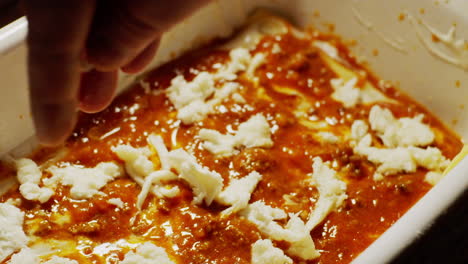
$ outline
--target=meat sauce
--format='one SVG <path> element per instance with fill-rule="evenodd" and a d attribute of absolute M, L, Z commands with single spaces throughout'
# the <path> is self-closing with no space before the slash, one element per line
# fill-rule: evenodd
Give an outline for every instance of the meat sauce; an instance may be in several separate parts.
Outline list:
<path fill-rule="evenodd" d="M 313 136 L 314 130 L 304 125 L 294 113 L 301 102 L 307 105 L 304 118 L 318 122 L 323 121 L 328 124 L 328 131 L 344 136 L 355 119 L 366 120 L 372 105 L 360 105 L 348 109 L 330 97 L 333 91 L 329 81 L 338 76 L 323 59 L 324 55 L 311 45 L 312 40 L 322 40 L 334 43 L 345 66 L 359 73 L 359 84 L 368 80 L 388 97 L 399 103 L 377 103 L 391 110 L 396 117 L 412 117 L 423 112 L 425 121 L 436 133 L 434 146 L 439 148 L 446 157 L 452 159 L 462 148 L 461 140 L 425 109 L 390 85 L 380 81 L 359 64 L 337 38 L 312 31 L 305 37 L 300 38 L 291 33 L 264 37 L 251 53 L 264 52 L 268 61 L 256 70 L 257 81 L 253 82 L 243 75 L 238 79 L 242 86 L 239 92 L 245 99 L 245 104 L 229 99 L 216 107 L 217 113 L 193 125 L 185 125 L 176 119 L 177 112 L 162 91 L 170 85 L 170 80 L 180 73 L 189 81 L 201 71 L 211 71 L 228 60 L 228 51 L 208 47 L 192 52 L 149 73 L 143 80 L 152 87 L 149 93 L 139 83 L 118 97 L 110 107 L 98 114 L 81 114 L 76 130 L 66 143 L 64 152 L 54 149 L 41 149 L 31 157 L 40 164 L 61 152 L 59 161 L 93 167 L 103 161 L 120 161 L 111 150 L 112 145 L 127 144 L 137 147 L 147 146 L 147 136 L 153 133 L 161 135 L 170 150 L 182 147 L 193 154 L 201 164 L 221 174 L 227 186 L 230 177 L 244 176 L 255 169 L 264 176 L 251 196 L 250 203 L 261 199 L 267 204 L 292 213 L 303 212 L 299 215 L 305 220 L 317 201 L 318 193 L 314 187 L 304 183 L 307 175 L 312 172 L 312 158 L 319 156 L 325 161 L 331 161 L 347 183 L 347 199 L 344 206 L 337 212 L 333 212 L 311 232 L 314 241 L 321 254 L 319 259 L 306 262 L 294 258 L 295 263 L 348 263 L 373 242 L 432 187 L 424 181 L 426 170 L 420 169 L 415 173 L 390 176 L 381 181 L 374 181 L 372 177 L 376 167 L 364 157 L 355 155 L 347 140 L 343 140 L 333 144 L 319 141 Z M 27 234 L 46 240 L 50 239 L 75 241 L 76 251 L 65 256 L 83 263 L 118 263 L 131 247 L 120 249 L 109 246 L 106 250 L 96 250 L 97 246 L 125 240 L 130 244 L 148 241 L 165 248 L 168 254 L 180 263 L 250 263 L 252 243 L 263 237 L 256 226 L 235 214 L 223 219 L 219 213 L 226 208 L 215 203 L 209 206 L 192 204 L 193 195 L 190 187 L 182 181 L 173 182 L 182 190 L 178 197 L 160 199 L 150 195 L 140 213 L 136 208 L 136 198 L 141 188 L 129 178 L 119 178 L 102 189 L 106 196 L 96 196 L 87 200 L 72 200 L 67 187 L 59 187 L 50 201 L 42 205 L 22 199 L 20 208 L 26 212 L 24 229 Z M 219 159 L 201 147 L 201 141 L 196 136 L 201 128 L 209 128 L 225 133 L 236 129 L 238 125 L 257 113 L 263 113 L 272 127 L 274 147 L 242 149 L 239 154 Z M 22 198 L 16 188 L 4 195 L 0 202 L 4 202 L 9 198 Z M 121 209 L 107 202 L 108 198 L 120 198 L 126 205 Z M 56 215 L 68 215 L 69 220 L 62 222 L 52 219 Z M 289 244 L 285 242 L 274 242 L 275 246 L 286 250 Z M 15 173 L 4 165 L 1 170 L 3 176 Z M 298 93 L 283 93 L 277 87 L 285 87 Z M 271 52 L 273 45 L 279 45 L 281 52 Z"/>

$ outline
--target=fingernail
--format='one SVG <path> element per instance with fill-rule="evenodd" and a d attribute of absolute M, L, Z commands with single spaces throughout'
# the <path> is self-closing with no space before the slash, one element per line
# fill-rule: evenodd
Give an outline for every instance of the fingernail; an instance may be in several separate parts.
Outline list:
<path fill-rule="evenodd" d="M 79 108 L 83 111 L 89 113 L 94 113 L 102 110 L 109 105 L 113 98 L 117 85 L 118 75 L 117 71 L 107 72 L 101 72 L 96 70 L 92 70 L 89 72 L 83 73 L 81 77 L 80 89 L 79 94 Z"/>

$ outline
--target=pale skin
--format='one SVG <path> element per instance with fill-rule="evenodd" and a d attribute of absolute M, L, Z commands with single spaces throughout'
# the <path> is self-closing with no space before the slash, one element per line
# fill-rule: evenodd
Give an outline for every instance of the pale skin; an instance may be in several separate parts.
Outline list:
<path fill-rule="evenodd" d="M 109 105 L 115 94 L 117 82 L 117 74 L 119 70 L 129 73 L 136 73 L 142 70 L 156 54 L 162 34 L 211 0 L 24 0 L 23 3 L 29 23 L 28 44 L 28 66 L 31 109 L 38 139 L 43 145 L 54 146 L 61 144 L 69 136 L 75 125 L 78 110 L 89 113 L 99 112 Z M 85 73 L 90 65 L 93 69 Z"/>

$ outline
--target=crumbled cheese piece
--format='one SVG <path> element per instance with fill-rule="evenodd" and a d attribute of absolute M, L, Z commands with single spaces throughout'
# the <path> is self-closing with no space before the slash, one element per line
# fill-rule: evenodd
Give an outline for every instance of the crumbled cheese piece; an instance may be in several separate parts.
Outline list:
<path fill-rule="evenodd" d="M 378 135 L 381 139 L 386 147 L 393 147 L 422 146 L 426 146 L 432 143 L 435 138 L 434 134 L 429 126 L 423 123 L 422 124 L 423 115 L 419 115 L 413 118 L 404 118 L 396 119 L 390 110 L 382 108 L 376 105 L 372 107 L 369 116 L 369 122 L 372 130 L 376 131 Z"/>
<path fill-rule="evenodd" d="M 140 245 L 136 248 L 135 252 L 131 251 L 126 254 L 124 258 L 119 264 L 156 264 L 154 263 L 163 264 L 176 264 L 169 257 L 164 248 L 155 246 L 155 245 L 149 242 Z"/>
<path fill-rule="evenodd" d="M 148 136 L 148 143 L 155 149 L 159 156 L 162 170 L 155 170 L 153 162 L 149 160 L 151 152 L 146 148 L 137 149 L 126 145 L 121 145 L 117 146 L 112 149 L 118 156 L 121 159 L 125 161 L 126 172 L 143 188 L 137 198 L 137 208 L 140 210 L 150 191 L 160 198 L 165 197 L 171 198 L 177 196 L 180 192 L 179 188 L 176 186 L 169 188 L 163 185 L 162 181 L 167 181 L 177 179 L 176 175 L 169 171 L 170 166 L 167 160 L 168 158 L 168 152 L 161 137 L 153 135 Z"/>
<path fill-rule="evenodd" d="M 112 151 L 117 154 L 118 157 L 125 162 L 125 168 L 129 176 L 134 180 L 140 185 L 142 185 L 145 177 L 151 173 L 154 169 L 154 165 L 149 159 L 150 151 L 146 148 L 134 148 L 130 146 L 126 145 L 119 145 L 112 148 Z"/>
<path fill-rule="evenodd" d="M 316 248 L 310 235 L 310 230 L 304 222 L 295 214 L 290 214 L 290 219 L 284 228 L 274 221 L 284 219 L 288 216 L 283 210 L 265 205 L 262 201 L 258 201 L 251 204 L 239 213 L 251 222 L 256 225 L 259 230 L 273 240 L 283 240 L 289 242 L 291 245 L 288 251 L 289 254 L 308 260 L 320 256 L 319 252 L 315 249 Z"/>
<path fill-rule="evenodd" d="M 40 259 L 39 258 L 35 252 L 29 248 L 25 248 L 21 249 L 21 251 L 13 255 L 8 263 L 11 264 L 36 264 L 40 263 Z"/>
<path fill-rule="evenodd" d="M 386 149 L 371 147 L 371 143 L 372 139 L 370 134 L 366 134 L 354 149 L 354 152 L 360 155 L 366 156 L 372 163 L 379 165 L 374 176 L 374 180 L 382 180 L 384 175 L 389 175 L 401 172 L 411 173 L 416 171 L 419 166 L 430 170 L 443 171 L 449 164 L 451 162 L 444 157 L 438 148 L 430 147 L 425 149 L 417 147 L 401 147 Z"/>
<path fill-rule="evenodd" d="M 213 154 L 220 156 L 230 156 L 236 153 L 235 149 L 240 146 L 244 146 L 248 148 L 255 147 L 270 147 L 274 144 L 271 138 L 271 129 L 265 117 L 261 114 L 256 114 L 247 121 L 239 125 L 237 132 L 233 135 L 228 134 L 224 135 L 215 130 L 207 129 L 201 129 L 198 136 L 204 141 L 202 146 Z"/>
<path fill-rule="evenodd" d="M 78 261 L 67 258 L 60 257 L 56 256 L 53 256 L 51 259 L 43 263 L 44 264 L 79 264 Z"/>
<path fill-rule="evenodd" d="M 18 180 L 21 184 L 19 190 L 23 197 L 28 200 L 37 201 L 44 203 L 48 201 L 54 193 L 52 189 L 45 187 L 38 187 L 41 180 L 42 174 L 38 166 L 35 162 L 30 159 L 23 158 L 16 161 L 15 163 L 17 170 L 17 176 Z"/>
<path fill-rule="evenodd" d="M 161 170 L 153 172 L 146 177 L 140 193 L 137 198 L 137 208 L 141 211 L 142 206 L 148 195 L 151 189 L 156 196 L 161 198 L 166 197 L 172 198 L 180 194 L 180 189 L 176 186 L 169 188 L 162 186 L 162 181 L 165 181 L 177 179 L 176 175 L 170 171 L 166 170 Z"/>
<path fill-rule="evenodd" d="M 314 41 L 312 44 L 312 45 L 320 50 L 328 56 L 333 59 L 337 60 L 338 61 L 342 59 L 339 57 L 339 53 L 336 47 L 327 42 L 323 41 Z"/>
<path fill-rule="evenodd" d="M 259 240 L 252 244 L 252 252 L 251 263 L 254 264 L 291 264 L 293 263 L 292 259 L 285 255 L 282 250 L 273 246 L 272 241 L 268 239 Z"/>
<path fill-rule="evenodd" d="M 125 207 L 125 205 L 123 201 L 119 198 L 112 198 L 107 201 L 108 204 L 115 205 L 116 207 L 121 209 Z"/>
<path fill-rule="evenodd" d="M 346 108 L 353 107 L 359 103 L 360 97 L 360 89 L 356 87 L 357 82 L 357 78 L 353 78 L 346 82 L 341 79 L 337 78 L 331 80 L 330 83 L 334 90 L 332 94 L 332 98 L 337 101 L 342 103 Z"/>
<path fill-rule="evenodd" d="M 439 181 L 443 179 L 444 175 L 443 173 L 430 171 L 426 173 L 425 178 L 424 180 L 428 183 L 432 185 L 434 185 L 438 183 Z"/>
<path fill-rule="evenodd" d="M 281 52 L 282 50 L 279 44 L 278 43 L 274 43 L 271 50 L 272 54 L 277 54 Z"/>
<path fill-rule="evenodd" d="M 252 193 L 263 176 L 254 170 L 246 176 L 242 178 L 238 179 L 232 179 L 229 185 L 216 197 L 216 201 L 224 205 L 230 205 L 232 206 L 222 211 L 222 215 L 229 215 L 237 212 L 243 209 L 247 206 L 250 199 Z"/>
<path fill-rule="evenodd" d="M 360 120 L 355 120 L 352 125 L 351 130 L 351 139 L 355 141 L 354 142 L 356 145 L 368 132 L 369 127 L 368 126 L 364 121 Z"/>
<path fill-rule="evenodd" d="M 242 48 L 236 48 L 231 50 L 229 54 L 230 56 L 230 62 L 218 71 L 216 75 L 217 79 L 223 79 L 231 81 L 237 79 L 237 73 L 247 70 L 252 61 L 252 57 L 248 49 Z"/>
<path fill-rule="evenodd" d="M 275 240 L 280 239 L 289 238 L 286 240 L 297 240 L 299 236 L 290 233 L 283 229 L 275 220 L 279 220 L 287 218 L 287 214 L 281 209 L 272 207 L 267 205 L 261 201 L 256 201 L 240 212 L 240 215 L 244 216 L 248 220 L 257 226 L 257 227 L 261 232 Z"/>
<path fill-rule="evenodd" d="M 237 93 L 233 93 L 232 96 L 233 101 L 239 104 L 244 104 L 246 103 L 246 99 L 239 93 L 235 92 Z"/>
<path fill-rule="evenodd" d="M 346 183 L 339 179 L 336 172 L 325 164 L 320 157 L 315 157 L 313 160 L 313 173 L 308 175 L 311 177 L 311 183 L 316 186 L 319 192 L 319 198 L 314 209 L 309 217 L 307 224 L 308 229 L 311 230 L 321 223 L 330 212 L 339 208 L 347 197 L 346 192 Z"/>
<path fill-rule="evenodd" d="M 26 235 L 23 230 L 24 214 L 21 210 L 12 205 L 8 204 L 0 203 L 0 262 L 4 261 L 8 257 L 13 253 L 18 250 L 26 246 L 28 239 Z"/>
<path fill-rule="evenodd" d="M 255 71 L 266 62 L 266 58 L 264 54 L 262 53 L 259 53 L 255 54 L 250 63 L 246 72 L 247 76 L 250 78 L 254 78 Z"/>
<path fill-rule="evenodd" d="M 326 143 L 334 144 L 339 142 L 340 138 L 334 134 L 330 132 L 318 132 L 317 135 L 320 139 Z"/>
<path fill-rule="evenodd" d="M 316 250 L 315 245 L 310 234 L 310 230 L 306 223 L 305 223 L 299 218 L 297 214 L 290 214 L 290 219 L 287 224 L 285 228 L 291 232 L 297 234 L 302 234 L 297 240 L 291 241 L 287 241 L 291 244 L 287 252 L 290 255 L 299 257 L 305 260 L 311 260 L 319 257 L 320 253 Z"/>
<path fill-rule="evenodd" d="M 174 168 L 178 171 L 179 177 L 189 183 L 195 195 L 193 202 L 198 205 L 203 201 L 209 206 L 215 198 L 220 193 L 223 186 L 223 180 L 220 174 L 214 171 L 210 171 L 207 167 L 204 167 L 197 163 L 195 158 L 182 149 L 177 149 L 169 152 L 169 159 L 172 166 Z"/>
<path fill-rule="evenodd" d="M 22 195 L 25 199 L 33 201 L 37 201 L 41 203 L 45 203 L 46 202 L 51 198 L 55 191 L 51 189 L 46 187 L 39 187 L 39 185 L 32 183 L 25 183 L 20 185 L 19 190 Z"/>
<path fill-rule="evenodd" d="M 70 165 L 63 167 L 52 166 L 48 169 L 53 176 L 50 178 L 43 181 L 46 186 L 55 186 L 59 183 L 64 186 L 71 186 L 70 194 L 73 199 L 87 199 L 99 193 L 99 190 L 109 182 L 114 180 L 118 177 L 122 176 L 123 172 L 120 166 L 112 162 L 103 162 L 92 168 L 87 168 L 77 165 Z"/>
<path fill-rule="evenodd" d="M 210 73 L 206 72 L 200 72 L 191 82 L 187 82 L 183 76 L 179 75 L 172 79 L 170 87 L 166 91 L 167 96 L 175 107 L 178 110 L 186 106 L 192 102 L 199 100 L 203 101 L 210 96 L 215 92 L 214 81 L 213 77 Z"/>
<path fill-rule="evenodd" d="M 174 169 L 179 173 L 178 177 L 187 181 L 192 188 L 195 195 L 193 202 L 198 205 L 203 201 L 209 206 L 215 198 L 220 193 L 223 186 L 223 180 L 220 174 L 198 164 L 194 156 L 191 155 L 182 149 L 173 150 L 169 152 L 160 136 L 150 135 L 148 139 L 149 144 L 156 150 L 160 159 L 162 168 L 170 169 Z"/>
<path fill-rule="evenodd" d="M 18 207 L 21 205 L 22 201 L 20 198 L 10 198 L 6 200 L 5 203 L 8 204 Z"/>

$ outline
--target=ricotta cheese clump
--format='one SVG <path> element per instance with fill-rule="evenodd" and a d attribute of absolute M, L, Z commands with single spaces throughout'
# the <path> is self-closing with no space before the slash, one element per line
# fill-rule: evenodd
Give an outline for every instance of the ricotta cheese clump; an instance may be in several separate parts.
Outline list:
<path fill-rule="evenodd" d="M 205 140 L 201 146 L 217 156 L 230 156 L 236 154 L 237 152 L 236 148 L 243 146 L 248 148 L 257 147 L 269 147 L 273 146 L 273 142 L 271 138 L 271 129 L 265 117 L 261 114 L 256 114 L 245 122 L 240 124 L 234 135 L 228 134 L 224 135 L 215 130 L 209 129 L 201 129 L 199 132 L 200 139 Z"/>
<path fill-rule="evenodd" d="M 122 264 L 156 264 L 154 263 L 163 264 L 176 264 L 169 257 L 164 248 L 155 246 L 155 245 L 149 242 L 146 242 L 136 248 L 135 252 L 131 251 L 125 255 L 125 259 L 119 263 Z"/>
<path fill-rule="evenodd" d="M 25 199 L 33 201 L 37 201 L 41 203 L 44 203 L 48 201 L 54 193 L 54 190 L 46 187 L 40 187 L 39 185 L 42 177 L 42 173 L 37 164 L 33 160 L 25 158 L 21 158 L 23 159 L 16 160 L 15 163 L 17 170 L 17 178 L 20 184 L 19 190 L 21 194 Z"/>
<path fill-rule="evenodd" d="M 254 264 L 291 264 L 293 263 L 292 259 L 285 255 L 281 249 L 274 247 L 271 240 L 267 239 L 259 240 L 252 244 L 252 252 L 251 263 Z"/>
<path fill-rule="evenodd" d="M 51 178 L 43 180 L 46 186 L 54 187 L 59 183 L 64 186 L 71 186 L 70 193 L 72 199 L 88 199 L 99 193 L 99 190 L 105 186 L 109 182 L 114 180 L 123 174 L 122 168 L 118 165 L 112 162 L 103 162 L 92 168 L 88 168 L 78 165 L 70 165 L 62 167 L 52 166 L 47 170 L 53 175 Z"/>
<path fill-rule="evenodd" d="M 26 235 L 23 230 L 24 214 L 21 210 L 11 204 L 0 203 L 0 261 L 3 261 L 13 253 L 18 250 L 26 246 L 28 239 Z"/>

